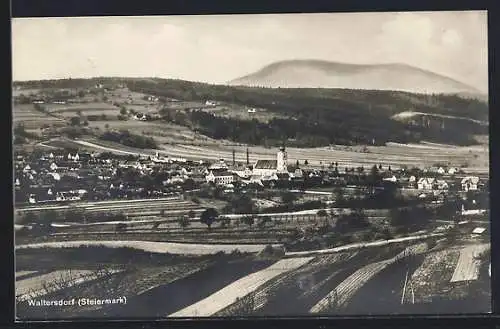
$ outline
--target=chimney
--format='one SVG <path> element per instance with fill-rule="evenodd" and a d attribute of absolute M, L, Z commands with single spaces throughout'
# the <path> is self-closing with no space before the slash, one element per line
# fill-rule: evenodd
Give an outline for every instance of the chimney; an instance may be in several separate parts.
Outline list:
<path fill-rule="evenodd" d="M 235 165 L 235 151 L 233 148 L 232 153 L 232 162 L 234 168 Z"/>
<path fill-rule="evenodd" d="M 247 146 L 246 153 L 246 162 L 248 166 L 250 164 L 249 159 L 249 150 Z"/>

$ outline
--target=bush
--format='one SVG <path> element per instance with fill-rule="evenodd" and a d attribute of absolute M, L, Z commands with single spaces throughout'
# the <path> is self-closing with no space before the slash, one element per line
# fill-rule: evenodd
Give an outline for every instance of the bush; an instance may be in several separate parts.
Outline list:
<path fill-rule="evenodd" d="M 141 136 L 141 135 L 132 134 L 127 130 L 123 130 L 119 132 L 108 131 L 104 132 L 99 138 L 103 140 L 119 143 L 128 146 L 136 148 L 145 149 L 154 149 L 158 148 L 158 147 L 154 139 L 150 137 Z"/>

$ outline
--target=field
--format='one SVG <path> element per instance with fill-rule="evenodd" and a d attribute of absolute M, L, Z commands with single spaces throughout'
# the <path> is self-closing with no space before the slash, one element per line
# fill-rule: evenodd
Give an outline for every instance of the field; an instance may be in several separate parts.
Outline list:
<path fill-rule="evenodd" d="M 24 301 L 31 299 L 53 292 L 92 280 L 97 280 L 101 278 L 98 272 L 91 270 L 57 270 L 41 275 L 19 280 L 16 283 L 16 298 L 20 301 Z M 118 271 L 111 271 L 110 274 L 116 273 Z"/>
<path fill-rule="evenodd" d="M 89 121 L 89 127 L 98 129 L 104 132 L 107 128 L 120 130 L 124 129 L 134 134 L 144 135 L 149 137 L 153 137 L 159 144 L 182 143 L 193 143 L 212 144 L 216 142 L 207 137 L 199 135 L 185 127 L 180 126 L 168 123 L 151 121 L 142 121 L 131 119 L 124 121 Z"/>
<path fill-rule="evenodd" d="M 234 303 L 240 298 L 244 297 L 267 282 L 280 275 L 288 271 L 292 271 L 304 265 L 308 262 L 312 260 L 312 257 L 307 257 L 303 258 L 292 258 L 279 261 L 265 269 L 246 276 L 236 281 L 204 299 L 190 306 L 170 315 L 170 317 L 182 317 L 205 316 L 210 316 L 216 313 L 222 309 Z"/>
<path fill-rule="evenodd" d="M 368 153 L 362 152 L 360 148 L 339 146 L 328 148 L 302 149 L 287 148 L 289 163 L 308 161 L 310 166 L 326 166 L 333 162 L 338 162 L 340 168 L 347 166 L 364 166 L 368 168 L 376 164 L 381 164 L 386 167 L 390 166 L 395 169 L 402 166 L 412 167 L 417 165 L 422 166 L 432 166 L 438 163 L 443 163 L 453 166 L 461 167 L 465 172 L 484 173 L 489 172 L 488 146 L 460 147 L 434 146 L 422 146 L 414 147 L 412 145 L 391 144 L 383 147 L 367 147 Z M 236 161 L 242 162 L 246 161 L 246 146 L 224 145 L 208 145 L 200 146 L 177 143 L 173 145 L 162 145 L 158 153 L 165 155 L 195 160 L 213 160 L 224 159 L 232 162 L 232 149 L 236 152 L 235 157 Z M 155 151 L 138 150 L 93 140 L 91 141 L 75 141 L 75 144 L 104 151 L 129 154 L 154 154 Z M 275 150 L 261 147 L 249 147 L 249 159 L 252 164 L 258 159 L 271 159 L 275 157 Z"/>
<path fill-rule="evenodd" d="M 203 108 L 203 111 L 213 114 L 220 117 L 235 118 L 241 120 L 255 120 L 266 123 L 275 118 L 287 118 L 286 116 L 276 113 L 269 112 L 264 109 L 255 109 L 255 112 L 248 112 L 252 107 L 241 106 L 233 104 L 226 104 L 213 107 Z"/>
<path fill-rule="evenodd" d="M 479 275 L 479 268 L 481 264 L 479 257 L 490 247 L 489 244 L 485 244 L 481 245 L 473 245 L 465 247 L 460 250 L 460 254 L 458 262 L 450 282 L 455 282 L 470 281 L 477 280 Z"/>
<path fill-rule="evenodd" d="M 64 126 L 65 122 L 58 118 L 53 117 L 47 114 L 37 111 L 32 104 L 27 104 L 19 105 L 17 104 L 13 106 L 13 124 L 15 125 L 21 123 L 25 126 L 26 129 L 37 129 L 41 128 L 46 125 L 53 125 Z"/>
<path fill-rule="evenodd" d="M 56 249 L 24 248 L 18 250 L 18 272 L 39 270 L 34 275 L 40 279 L 45 273 L 57 271 L 55 263 L 84 273 L 89 261 L 100 266 L 115 271 L 110 278 L 77 283 L 50 293 L 51 297 L 91 295 L 101 299 L 106 296 L 103 290 L 113 288 L 117 296 L 127 296 L 127 304 L 84 308 L 76 313 L 62 309 L 46 315 L 21 307 L 23 317 L 59 316 L 64 317 L 80 316 L 121 317 L 161 317 L 251 315 L 295 315 L 312 313 L 331 314 L 357 314 L 399 312 L 408 314 L 444 294 L 458 262 L 458 246 L 437 244 L 430 239 L 428 242 L 400 242 L 389 245 L 374 246 L 306 256 L 290 255 L 285 258 L 263 254 L 207 254 L 198 247 L 183 255 L 163 254 L 164 248 L 136 248 L 129 244 L 106 245 Z M 489 301 L 489 287 L 481 275 L 477 281 L 482 290 L 471 291 L 475 286 L 461 288 L 463 295 L 452 295 L 448 304 L 437 304 L 433 312 L 454 313 L 449 303 L 476 303 L 485 309 Z M 167 299 L 160 296 L 176 296 Z M 402 295 L 404 284 L 406 293 Z"/>
<path fill-rule="evenodd" d="M 16 250 L 36 248 L 68 248 L 91 247 L 102 246 L 108 248 L 130 248 L 152 253 L 178 254 L 181 255 L 206 255 L 220 253 L 231 253 L 237 251 L 244 253 L 255 253 L 262 250 L 267 246 L 255 244 L 248 245 L 228 244 L 199 244 L 177 243 L 146 241 L 71 241 L 53 242 L 29 244 L 16 246 Z"/>
<path fill-rule="evenodd" d="M 108 116 L 109 115 L 113 115 L 115 116 L 119 114 L 119 108 L 111 104 L 103 102 L 93 103 L 71 104 L 48 104 L 45 106 L 48 112 L 51 114 L 63 117 L 64 118 L 70 118 L 76 116 L 81 112 L 82 116 L 95 115 L 99 115 L 103 114 Z"/>

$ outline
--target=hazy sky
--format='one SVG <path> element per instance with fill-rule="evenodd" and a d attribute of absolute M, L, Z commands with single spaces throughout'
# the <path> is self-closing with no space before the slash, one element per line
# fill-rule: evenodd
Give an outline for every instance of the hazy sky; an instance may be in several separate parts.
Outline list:
<path fill-rule="evenodd" d="M 223 83 L 255 71 L 272 62 L 287 59 L 318 59 L 363 64 L 396 62 L 409 64 L 455 78 L 484 91 L 488 89 L 487 13 L 483 11 L 463 12 L 381 13 L 359 13 L 193 16 L 105 17 L 55 18 L 31 18 L 13 19 L 12 26 L 13 78 L 19 80 L 105 76 L 153 77 L 174 78 L 215 83 Z"/>

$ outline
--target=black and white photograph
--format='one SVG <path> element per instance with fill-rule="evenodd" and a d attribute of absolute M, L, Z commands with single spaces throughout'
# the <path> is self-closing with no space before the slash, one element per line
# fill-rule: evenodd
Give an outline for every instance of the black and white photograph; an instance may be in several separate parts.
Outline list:
<path fill-rule="evenodd" d="M 432 11 L 424 12 L 391 12 L 12 18 L 12 117 L 15 256 L 15 300 L 17 321 L 91 319 L 161 319 L 215 317 L 253 317 L 488 314 L 492 309 L 490 243 L 488 59 L 487 11 Z"/>

